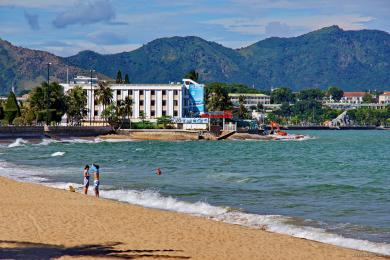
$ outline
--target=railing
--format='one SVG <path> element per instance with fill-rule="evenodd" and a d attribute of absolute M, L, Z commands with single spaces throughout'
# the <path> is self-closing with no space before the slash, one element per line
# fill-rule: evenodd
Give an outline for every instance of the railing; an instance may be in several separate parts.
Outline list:
<path fill-rule="evenodd" d="M 237 123 L 233 123 L 229 122 L 231 123 L 225 124 L 223 126 L 223 131 L 237 131 Z"/>

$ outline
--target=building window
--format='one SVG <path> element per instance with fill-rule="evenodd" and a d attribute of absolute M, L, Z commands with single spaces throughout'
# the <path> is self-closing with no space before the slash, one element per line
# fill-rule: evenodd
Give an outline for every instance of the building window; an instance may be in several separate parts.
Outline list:
<path fill-rule="evenodd" d="M 151 90 L 151 95 L 155 95 L 155 90 Z"/>
<path fill-rule="evenodd" d="M 154 117 L 155 115 L 155 111 L 153 110 L 151 110 L 151 117 Z"/>
<path fill-rule="evenodd" d="M 178 95 L 178 91 L 176 90 L 174 90 L 174 95 Z"/>
<path fill-rule="evenodd" d="M 140 106 L 143 106 L 144 105 L 144 101 L 142 100 L 140 100 L 139 103 Z"/>
<path fill-rule="evenodd" d="M 167 112 L 166 114 L 166 110 L 162 110 L 162 116 L 166 116 Z"/>
<path fill-rule="evenodd" d="M 174 106 L 178 106 L 178 100 L 174 100 Z"/>
<path fill-rule="evenodd" d="M 140 95 L 144 95 L 144 91 L 142 90 L 140 90 L 139 93 Z"/>
<path fill-rule="evenodd" d="M 155 104 L 155 100 L 151 100 L 151 106 L 154 106 Z"/>
<path fill-rule="evenodd" d="M 177 115 L 178 117 L 178 111 L 175 110 L 173 115 L 176 117 Z"/>
<path fill-rule="evenodd" d="M 121 101 L 119 100 L 116 101 L 117 106 L 120 106 Z"/>
<path fill-rule="evenodd" d="M 121 95 L 121 90 L 117 90 L 117 95 Z"/>
<path fill-rule="evenodd" d="M 94 112 L 94 116 L 98 116 L 98 111 L 96 109 Z"/>
<path fill-rule="evenodd" d="M 163 106 L 166 106 L 166 100 L 163 100 L 162 103 Z"/>
<path fill-rule="evenodd" d="M 162 90 L 162 95 L 166 95 L 166 90 Z"/>
<path fill-rule="evenodd" d="M 129 90 L 128 93 L 129 96 L 132 96 L 133 95 L 133 91 L 131 90 Z"/>

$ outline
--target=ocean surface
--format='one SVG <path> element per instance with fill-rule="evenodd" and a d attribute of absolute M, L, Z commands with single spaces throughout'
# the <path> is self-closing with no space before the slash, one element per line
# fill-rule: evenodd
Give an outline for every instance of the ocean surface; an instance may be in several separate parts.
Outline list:
<path fill-rule="evenodd" d="M 390 131 L 299 131 L 309 137 L 299 141 L 182 141 L 178 142 L 140 141 L 117 142 L 111 141 L 74 139 L 61 141 L 43 140 L 30 141 L 19 139 L 0 144 L 0 175 L 23 181 L 41 183 L 59 188 L 65 188 L 70 184 L 81 190 L 83 165 L 96 162 L 101 168 L 101 196 L 112 199 L 148 207 L 199 215 L 216 220 L 292 235 L 341 246 L 390 255 Z M 162 176 L 154 175 L 157 167 L 161 168 Z M 90 186 L 90 194 L 94 193 Z"/>

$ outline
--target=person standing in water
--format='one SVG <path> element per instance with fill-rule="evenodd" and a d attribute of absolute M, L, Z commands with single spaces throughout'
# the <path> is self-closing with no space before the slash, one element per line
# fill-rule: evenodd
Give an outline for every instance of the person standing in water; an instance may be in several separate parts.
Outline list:
<path fill-rule="evenodd" d="M 99 190 L 100 180 L 100 176 L 99 165 L 95 164 L 92 164 L 91 170 L 93 174 L 94 178 L 94 186 L 95 196 L 98 197 L 99 197 Z"/>
<path fill-rule="evenodd" d="M 87 195 L 89 186 L 90 175 L 89 172 L 89 165 L 86 165 L 84 168 L 83 172 L 84 180 L 84 194 Z"/>

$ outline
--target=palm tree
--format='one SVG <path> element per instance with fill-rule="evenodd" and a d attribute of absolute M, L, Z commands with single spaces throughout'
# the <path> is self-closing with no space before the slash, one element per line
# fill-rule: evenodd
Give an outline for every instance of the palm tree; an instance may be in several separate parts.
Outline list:
<path fill-rule="evenodd" d="M 106 106 L 112 103 L 113 95 L 112 91 L 108 84 L 105 82 L 102 81 L 98 83 L 98 88 L 96 91 L 97 103 L 103 105 L 103 111 L 104 111 Z"/>
<path fill-rule="evenodd" d="M 231 109 L 232 106 L 228 93 L 225 88 L 224 89 L 221 85 L 217 85 L 212 88 L 207 90 L 207 95 L 206 93 L 207 101 L 207 107 L 209 111 L 221 111 Z"/>
<path fill-rule="evenodd" d="M 125 98 L 123 106 L 124 106 L 124 113 L 126 114 L 129 121 L 130 128 L 131 130 L 131 122 L 130 118 L 132 111 L 133 100 L 132 100 L 131 96 L 126 96 L 126 98 Z"/>
<path fill-rule="evenodd" d="M 192 70 L 188 72 L 185 76 L 185 78 L 191 79 L 192 80 L 196 82 L 198 81 L 199 77 L 199 73 L 194 70 Z"/>

